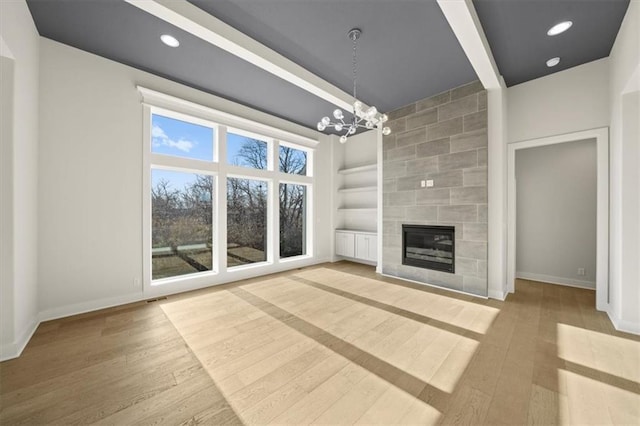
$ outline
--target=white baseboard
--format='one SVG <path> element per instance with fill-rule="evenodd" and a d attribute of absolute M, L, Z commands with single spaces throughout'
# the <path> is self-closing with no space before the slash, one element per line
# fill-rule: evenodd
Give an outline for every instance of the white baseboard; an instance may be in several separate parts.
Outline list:
<path fill-rule="evenodd" d="M 591 281 L 586 281 L 560 277 L 551 276 L 547 275 L 524 272 L 516 272 L 516 278 L 543 282 L 545 283 L 561 285 L 586 289 L 592 290 L 596 290 L 596 283 Z"/>
<path fill-rule="evenodd" d="M 34 318 L 32 322 L 25 329 L 18 338 L 9 344 L 0 346 L 0 361 L 4 361 L 15 358 L 19 357 L 29 341 L 35 332 L 40 323 L 37 318 Z"/>
<path fill-rule="evenodd" d="M 624 320 L 615 316 L 609 311 L 607 311 L 609 318 L 617 331 L 625 332 L 633 334 L 640 335 L 640 324 L 629 321 Z"/>
<path fill-rule="evenodd" d="M 362 259 L 343 256 L 336 255 L 335 258 L 334 262 L 345 260 L 353 262 L 367 265 L 372 266 L 376 266 L 377 268 L 377 262 L 375 261 L 371 261 Z"/>
<path fill-rule="evenodd" d="M 506 299 L 508 292 L 504 291 L 496 290 L 489 290 L 488 292 L 488 296 L 489 298 L 503 301 Z"/>
<path fill-rule="evenodd" d="M 39 317 L 40 322 L 48 321 L 71 316 L 99 310 L 136 302 L 154 297 L 143 293 L 134 293 L 129 295 L 112 297 L 77 303 L 54 308 L 45 310 L 40 312 Z"/>
<path fill-rule="evenodd" d="M 488 297 L 483 296 L 446 287 L 427 283 L 410 279 L 388 274 L 382 273 L 380 275 L 387 277 L 396 279 L 421 285 L 429 287 L 440 290 L 443 290 L 463 295 L 477 297 L 483 299 L 488 299 Z"/>

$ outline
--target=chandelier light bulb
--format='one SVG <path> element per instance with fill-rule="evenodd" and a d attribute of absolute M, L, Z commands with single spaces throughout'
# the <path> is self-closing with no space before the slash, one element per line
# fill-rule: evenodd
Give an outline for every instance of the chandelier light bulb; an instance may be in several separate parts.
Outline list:
<path fill-rule="evenodd" d="M 362 110 L 363 105 L 362 104 L 360 101 L 355 101 L 353 105 L 356 112 L 361 112 Z"/>
<path fill-rule="evenodd" d="M 330 123 L 330 118 L 326 116 L 321 119 L 321 123 L 326 126 L 328 126 Z"/>
<path fill-rule="evenodd" d="M 386 114 L 382 114 L 380 118 L 381 122 L 384 123 L 388 121 L 388 115 Z"/>
<path fill-rule="evenodd" d="M 346 143 L 347 139 L 348 138 L 344 135 L 342 136 L 341 136 L 339 140 L 342 144 Z"/>
<path fill-rule="evenodd" d="M 356 133 L 356 127 L 354 126 L 350 126 L 348 131 L 349 132 L 347 133 L 352 135 Z"/>
<path fill-rule="evenodd" d="M 340 131 L 342 131 L 343 127 L 344 126 L 340 123 L 337 123 L 334 125 L 334 129 L 339 132 Z"/>
<path fill-rule="evenodd" d="M 343 119 L 344 115 L 343 116 L 343 111 L 340 109 L 336 109 L 333 111 L 333 115 L 336 119 L 340 120 Z"/>
<path fill-rule="evenodd" d="M 326 127 L 322 122 L 318 122 L 317 125 L 318 132 L 319 131 L 324 131 Z"/>
<path fill-rule="evenodd" d="M 388 127 L 384 127 L 382 131 L 382 134 L 385 136 L 387 136 L 391 134 L 391 129 Z"/>
<path fill-rule="evenodd" d="M 372 118 L 376 116 L 377 112 L 378 112 L 376 107 L 374 106 L 370 106 L 372 107 L 368 108 L 365 114 L 367 117 Z"/>
<path fill-rule="evenodd" d="M 365 125 L 367 129 L 373 129 L 374 125 L 375 124 L 371 121 L 367 121 Z"/>

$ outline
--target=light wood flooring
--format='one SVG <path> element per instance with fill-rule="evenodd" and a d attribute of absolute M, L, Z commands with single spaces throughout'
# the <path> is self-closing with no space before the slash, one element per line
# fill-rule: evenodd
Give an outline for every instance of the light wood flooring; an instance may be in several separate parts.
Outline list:
<path fill-rule="evenodd" d="M 342 262 L 283 273 L 171 297 L 152 303 L 139 303 L 44 323 L 40 326 L 20 358 L 0 363 L 0 424 L 268 424 L 544 424 L 640 424 L 640 338 L 614 330 L 605 314 L 594 311 L 594 292 L 521 280 L 505 302 L 470 297 L 376 276 L 371 267 Z"/>

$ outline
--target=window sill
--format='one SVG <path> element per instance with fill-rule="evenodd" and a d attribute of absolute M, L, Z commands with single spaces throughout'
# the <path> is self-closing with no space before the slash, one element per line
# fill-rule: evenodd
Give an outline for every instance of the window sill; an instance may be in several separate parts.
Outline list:
<path fill-rule="evenodd" d="M 279 263 L 289 263 L 293 262 L 308 259 L 310 259 L 314 256 L 307 254 L 303 255 L 301 255 L 284 258 L 279 259 Z"/>
<path fill-rule="evenodd" d="M 152 280 L 150 286 L 153 287 L 158 287 L 170 284 L 177 284 L 203 278 L 214 277 L 218 275 L 218 271 L 207 271 L 203 272 L 188 274 L 174 277 L 170 277 Z"/>
<path fill-rule="evenodd" d="M 227 268 L 227 272 L 230 273 L 254 269 L 259 269 L 259 268 L 268 266 L 273 265 L 273 262 L 266 261 L 264 262 L 258 262 L 250 264 L 244 265 L 240 265 Z"/>

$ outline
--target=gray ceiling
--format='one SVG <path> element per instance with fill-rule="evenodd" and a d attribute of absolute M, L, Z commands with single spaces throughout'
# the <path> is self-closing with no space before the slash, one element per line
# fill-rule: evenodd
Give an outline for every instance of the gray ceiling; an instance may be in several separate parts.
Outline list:
<path fill-rule="evenodd" d="M 609 55 L 630 0 L 472 0 L 477 12 L 498 67 L 508 87 L 514 85 L 605 57 Z M 571 20 L 574 24 L 567 32 L 551 37 L 546 35 L 547 30 L 557 23 L 565 20 Z M 546 61 L 554 57 L 561 57 L 561 62 L 557 66 L 550 68 L 546 66 Z"/>
<path fill-rule="evenodd" d="M 402 0 L 189 0 L 190 2 L 344 90 L 350 93 L 352 84 L 352 43 L 346 35 L 353 26 L 362 29 L 363 33 L 358 43 L 358 97 L 384 111 L 390 111 L 429 96 L 472 81 L 477 77 L 435 0 L 428 1 Z"/>
<path fill-rule="evenodd" d="M 309 127 L 314 127 L 319 118 L 331 112 L 335 106 L 250 64 L 120 0 L 77 1 L 30 0 L 28 4 L 39 32 L 43 36 L 155 74 L 252 107 Z M 179 48 L 170 48 L 161 43 L 159 37 L 166 33 L 172 34 L 182 42 Z M 291 108 L 291 102 L 299 103 L 300 108 Z"/>
<path fill-rule="evenodd" d="M 351 93 L 351 42 L 345 35 L 351 27 L 360 27 L 364 33 L 358 44 L 358 98 L 382 111 L 390 111 L 418 100 L 477 79 L 473 70 L 435 0 L 188 0 L 193 4 L 264 44 L 345 91 Z M 120 0 L 27 0 L 39 33 L 43 36 L 240 103 L 312 128 L 321 116 L 329 114 L 335 107 L 313 95 Z M 509 86 L 608 55 L 629 0 L 473 0 L 501 71 Z M 545 36 L 549 26 L 564 18 L 574 20 L 574 26 L 568 33 L 552 38 Z M 164 46 L 158 38 L 163 33 L 170 33 L 180 40 L 181 46 L 175 49 Z M 549 69 L 543 63 L 552 56 L 561 56 L 563 60 L 557 68 Z"/>

